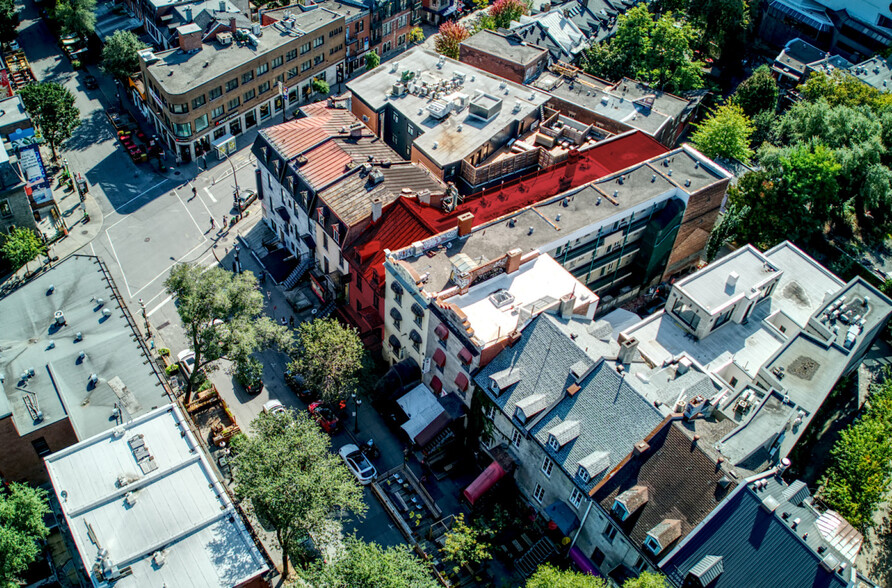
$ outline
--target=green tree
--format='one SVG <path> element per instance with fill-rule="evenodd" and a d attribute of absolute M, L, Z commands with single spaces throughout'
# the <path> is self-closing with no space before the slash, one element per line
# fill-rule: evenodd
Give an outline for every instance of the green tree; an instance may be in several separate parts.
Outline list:
<path fill-rule="evenodd" d="M 359 373 L 363 363 L 363 346 L 355 328 L 342 326 L 335 318 L 322 318 L 301 323 L 297 329 L 293 356 L 293 360 L 289 365 L 289 370 L 302 376 L 307 387 L 317 393 L 324 403 L 333 404 L 355 392 Z"/>
<path fill-rule="evenodd" d="M 407 38 L 409 43 L 420 43 L 424 41 L 425 37 L 422 27 L 416 26 L 411 29 L 408 34 Z"/>
<path fill-rule="evenodd" d="M 459 58 L 459 44 L 470 36 L 470 32 L 463 26 L 453 21 L 447 21 L 440 25 L 438 33 L 434 40 L 435 50 L 439 53 L 455 60 Z"/>
<path fill-rule="evenodd" d="M 607 588 L 607 584 L 603 579 L 590 575 L 568 570 L 562 570 L 546 563 L 539 566 L 534 574 L 527 580 L 525 588 Z"/>
<path fill-rule="evenodd" d="M 665 577 L 661 574 L 648 571 L 644 571 L 636 578 L 626 580 L 623 584 L 623 588 L 670 588 L 670 585 Z"/>
<path fill-rule="evenodd" d="M 842 207 L 838 197 L 839 187 L 838 180 L 842 167 L 832 150 L 823 145 L 811 143 L 796 146 L 780 159 L 787 191 L 791 197 L 800 200 L 803 207 L 807 209 L 811 217 L 810 221 L 816 225 L 816 230 L 822 230 L 824 224 L 841 215 Z"/>
<path fill-rule="evenodd" d="M 44 138 L 51 149 L 53 160 L 57 158 L 56 148 L 63 142 L 72 136 L 73 131 L 81 124 L 79 109 L 74 104 L 74 95 L 60 84 L 53 82 L 41 82 L 28 85 L 18 90 L 26 109 L 30 114 L 34 122 L 39 128 Z"/>
<path fill-rule="evenodd" d="M 452 562 L 459 568 L 483 562 L 491 558 L 490 545 L 482 539 L 483 531 L 465 523 L 464 515 L 461 513 L 455 516 L 452 527 L 444 536 L 444 544 L 440 550 L 443 554 L 444 559 Z"/>
<path fill-rule="evenodd" d="M 17 27 L 20 21 L 18 10 L 14 0 L 0 0 L 0 43 L 7 45 L 17 38 Z"/>
<path fill-rule="evenodd" d="M 321 94 L 328 94 L 330 91 L 330 87 L 328 83 L 324 80 L 318 78 L 312 79 L 311 85 L 314 91 Z"/>
<path fill-rule="evenodd" d="M 777 84 L 771 73 L 770 68 L 766 65 L 762 65 L 754 71 L 752 75 L 740 84 L 732 97 L 732 101 L 740 107 L 745 115 L 752 118 L 764 111 L 776 112 L 779 93 Z"/>
<path fill-rule="evenodd" d="M 702 63 L 693 59 L 692 45 L 701 37 L 699 31 L 687 22 L 667 13 L 656 18 L 648 9 L 646 3 L 640 3 L 619 17 L 615 35 L 609 41 L 594 45 L 584 54 L 583 67 L 588 73 L 607 79 L 618 79 L 625 76 L 634 78 L 660 89 L 672 92 L 681 92 L 703 87 Z"/>
<path fill-rule="evenodd" d="M 800 85 L 798 89 L 802 96 L 809 102 L 816 102 L 823 98 L 831 106 L 848 106 L 852 107 L 867 106 L 877 113 L 889 109 L 892 104 L 892 94 L 884 92 L 864 83 L 847 72 L 837 69 L 830 74 L 818 71 L 812 72 L 804 84 Z"/>
<path fill-rule="evenodd" d="M 104 70 L 124 81 L 139 70 L 139 59 L 138 52 L 148 46 L 140 41 L 131 31 L 118 30 L 106 41 L 102 51 L 102 65 Z"/>
<path fill-rule="evenodd" d="M 28 271 L 27 264 L 37 256 L 46 253 L 46 246 L 32 229 L 21 227 L 14 227 L 3 239 L 3 243 L 0 247 L 0 251 L 11 266 L 13 270 L 17 270 L 24 265 Z"/>
<path fill-rule="evenodd" d="M 289 571 L 289 558 L 298 540 L 314 531 L 329 526 L 333 517 L 339 514 L 365 515 L 366 509 L 362 490 L 339 457 L 331 451 L 331 441 L 304 412 L 287 411 L 279 415 L 261 413 L 251 424 L 252 436 L 239 435 L 232 440 L 236 453 L 234 460 L 234 472 L 237 496 L 242 499 L 248 499 L 259 517 L 275 527 L 277 540 L 282 549 L 283 576 L 287 578 Z"/>
<path fill-rule="evenodd" d="M 95 11 L 96 5 L 96 0 L 63 0 L 56 7 L 55 15 L 64 33 L 77 35 L 85 38 L 94 31 L 96 19 Z"/>
<path fill-rule="evenodd" d="M 217 360 L 226 357 L 237 364 L 247 362 L 250 355 L 257 350 L 272 347 L 287 349 L 291 343 L 291 336 L 286 327 L 278 325 L 271 319 L 263 315 L 263 295 L 257 290 L 256 279 L 252 273 L 234 274 L 216 266 L 210 269 L 188 264 L 176 264 L 165 282 L 166 290 L 177 299 L 177 309 L 192 350 L 195 354 L 194 365 L 186 384 L 185 404 L 190 403 L 194 384 L 198 381 L 200 369 L 211 369 Z"/>
<path fill-rule="evenodd" d="M 892 459 L 892 445 L 888 441 L 892 431 L 892 380 L 887 379 L 884 383 L 874 386 L 862 414 L 854 423 L 841 432 L 830 453 L 830 466 L 820 482 L 818 497 L 845 518 L 854 526 L 864 531 L 874 526 L 873 515 L 877 508 L 888 496 L 892 475 L 889 464 Z"/>
<path fill-rule="evenodd" d="M 417 557 L 405 546 L 383 548 L 376 543 L 366 543 L 354 537 L 349 537 L 344 540 L 344 548 L 335 561 L 327 563 L 319 562 L 300 574 L 305 583 L 316 588 L 435 588 L 439 585 L 428 570 L 427 564 Z"/>
<path fill-rule="evenodd" d="M 706 259 L 709 263 L 714 260 L 721 248 L 736 238 L 741 224 L 746 221 L 750 211 L 749 205 L 740 205 L 735 202 L 730 203 L 719 222 L 715 224 L 709 238 L 706 249 Z"/>
<path fill-rule="evenodd" d="M 12 482 L 7 488 L 0 488 L 0 586 L 12 588 L 21 584 L 18 577 L 40 555 L 41 549 L 37 542 L 45 538 L 50 533 L 44 523 L 44 518 L 49 512 L 46 490 L 35 488 Z"/>
<path fill-rule="evenodd" d="M 373 50 L 365 54 L 365 61 L 366 71 L 370 71 L 374 69 L 380 65 L 380 57 Z"/>
<path fill-rule="evenodd" d="M 522 15 L 528 15 L 530 12 L 530 5 L 524 0 L 496 0 L 489 9 L 489 14 L 492 19 L 492 23 L 495 29 L 503 28 L 508 29 L 513 21 L 519 21 Z"/>
<path fill-rule="evenodd" d="M 695 125 L 696 130 L 690 138 L 693 144 L 708 157 L 735 159 L 746 162 L 752 155 L 752 151 L 749 146 L 749 140 L 754 128 L 750 120 L 737 104 L 726 104 L 715 109 L 702 123 Z"/>
<path fill-rule="evenodd" d="M 693 0 L 688 3 L 688 9 L 682 12 L 688 15 L 703 32 L 703 40 L 718 47 L 720 52 L 722 61 L 729 64 L 738 64 L 746 45 L 747 35 L 751 25 L 751 8 L 747 0 Z"/>

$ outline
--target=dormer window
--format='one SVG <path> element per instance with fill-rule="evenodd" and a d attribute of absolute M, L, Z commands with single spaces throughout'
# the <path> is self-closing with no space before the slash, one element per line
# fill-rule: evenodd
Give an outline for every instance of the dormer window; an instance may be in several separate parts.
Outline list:
<path fill-rule="evenodd" d="M 589 474 L 584 467 L 580 466 L 577 472 L 577 477 L 584 483 L 586 483 L 591 479 Z"/>
<path fill-rule="evenodd" d="M 612 511 L 615 516 L 621 521 L 625 521 L 629 516 L 629 512 L 626 508 L 621 502 L 615 501 L 612 507 Z"/>
<path fill-rule="evenodd" d="M 548 446 L 555 451 L 559 451 L 560 449 L 560 445 L 557 439 L 554 435 L 550 435 L 548 441 Z"/>
<path fill-rule="evenodd" d="M 662 548 L 657 540 L 651 536 L 648 536 L 644 542 L 644 547 L 654 555 L 658 555 Z"/>

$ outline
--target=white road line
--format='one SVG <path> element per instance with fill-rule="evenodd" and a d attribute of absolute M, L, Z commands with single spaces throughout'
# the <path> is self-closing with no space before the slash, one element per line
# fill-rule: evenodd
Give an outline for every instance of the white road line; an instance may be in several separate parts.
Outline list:
<path fill-rule="evenodd" d="M 94 257 L 95 256 L 96 256 L 95 248 L 94 247 L 92 241 L 90 244 L 91 251 Z"/>
<path fill-rule="evenodd" d="M 151 316 L 158 310 L 173 299 L 173 298 L 172 294 L 166 298 L 160 303 L 152 309 L 151 310 L 147 312 L 147 316 Z"/>
<path fill-rule="evenodd" d="M 158 274 L 137 291 L 130 295 L 132 299 L 134 297 L 144 290 L 154 282 L 168 273 L 171 268 L 176 264 L 187 258 L 190 255 L 197 249 L 205 245 L 208 239 L 204 238 L 201 242 L 197 245 L 187 252 L 174 262 L 168 265 L 163 271 Z"/>
<path fill-rule="evenodd" d="M 131 293 L 124 269 L 119 259 L 113 244 L 110 236 L 107 229 L 106 231 L 106 236 L 109 242 L 111 250 L 120 269 L 130 299 L 134 298 L 132 293 Z"/>
<path fill-rule="evenodd" d="M 179 195 L 176 189 L 174 188 L 173 193 L 181 203 L 181 204 L 186 212 L 192 220 L 204 240 L 206 240 L 203 233 L 201 226 L 197 222 L 194 217 L 189 210 L 185 203 Z M 214 215 L 209 215 L 212 217 Z M 206 204 L 205 207 L 207 209 Z"/>
<path fill-rule="evenodd" d="M 212 202 L 217 203 L 217 201 L 215 197 L 213 196 L 208 187 L 204 187 L 203 189 L 211 200 Z"/>
<path fill-rule="evenodd" d="M 123 204 L 117 207 L 119 209 L 125 207 L 132 202 L 140 198 L 147 193 L 153 190 L 166 182 L 172 181 L 168 179 L 165 179 L 157 184 L 145 190 L 136 196 L 129 200 Z"/>

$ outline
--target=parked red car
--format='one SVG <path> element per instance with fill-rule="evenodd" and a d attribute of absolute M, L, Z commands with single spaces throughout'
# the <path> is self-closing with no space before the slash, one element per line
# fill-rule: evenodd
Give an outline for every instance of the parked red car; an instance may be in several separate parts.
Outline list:
<path fill-rule="evenodd" d="M 312 417 L 326 433 L 333 434 L 339 430 L 340 426 L 340 422 L 338 418 L 332 410 L 320 402 L 314 402 L 308 406 L 308 411 Z"/>

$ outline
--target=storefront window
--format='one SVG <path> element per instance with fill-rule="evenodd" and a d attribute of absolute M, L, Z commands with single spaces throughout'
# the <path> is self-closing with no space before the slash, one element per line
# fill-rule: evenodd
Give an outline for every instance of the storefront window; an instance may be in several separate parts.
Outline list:
<path fill-rule="evenodd" d="M 283 106 L 283 102 L 281 96 L 277 98 L 276 98 L 274 102 L 274 108 L 275 112 L 279 112 L 281 111 Z"/>
<path fill-rule="evenodd" d="M 196 132 L 200 132 L 209 126 L 209 119 L 207 114 L 204 115 L 196 119 L 195 120 L 195 128 Z"/>
<path fill-rule="evenodd" d="M 264 120 L 268 119 L 271 115 L 270 107 L 268 103 L 260 106 L 260 120 Z"/>
<path fill-rule="evenodd" d="M 245 127 L 250 128 L 256 125 L 257 123 L 256 111 L 252 109 L 252 110 L 246 113 L 245 118 Z"/>
<path fill-rule="evenodd" d="M 214 140 L 218 139 L 222 137 L 226 134 L 226 130 L 225 126 L 221 126 L 214 131 L 213 136 Z"/>
<path fill-rule="evenodd" d="M 233 136 L 239 135 L 242 131 L 241 122 L 238 118 L 229 124 L 230 132 Z"/>
<path fill-rule="evenodd" d="M 187 137 L 192 134 L 191 123 L 176 123 L 172 126 L 174 127 L 174 132 L 177 137 Z"/>

